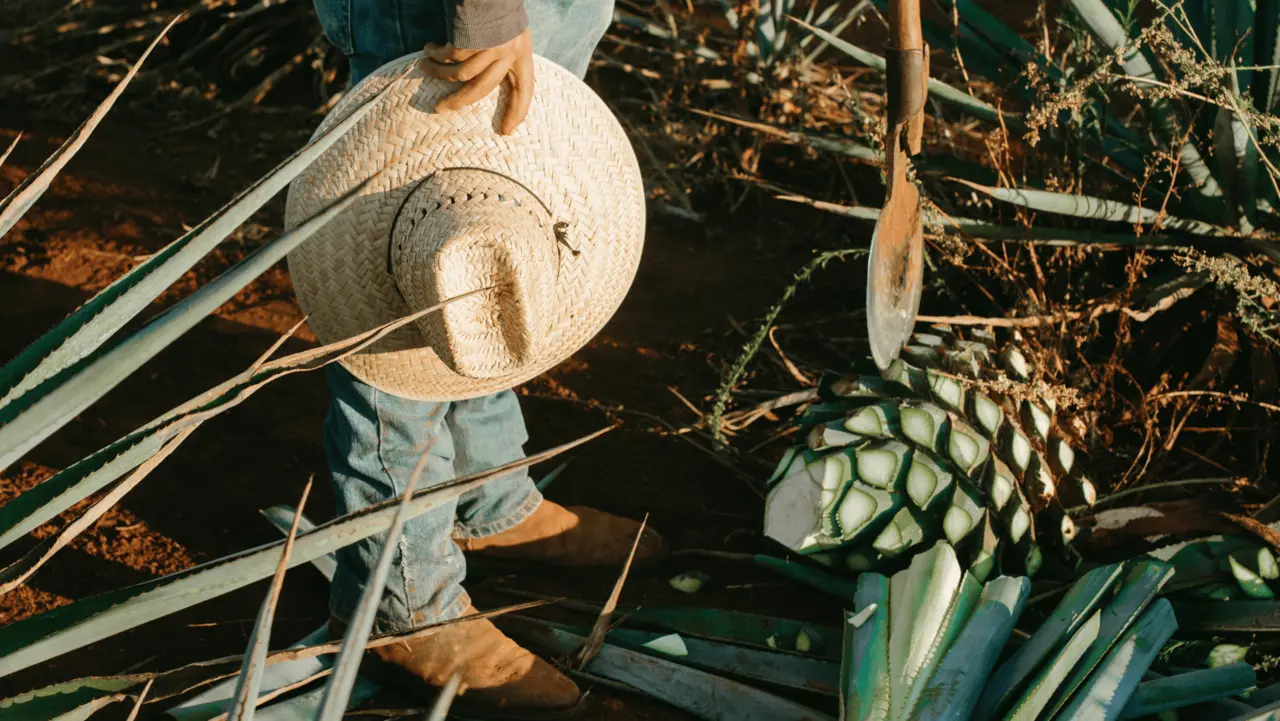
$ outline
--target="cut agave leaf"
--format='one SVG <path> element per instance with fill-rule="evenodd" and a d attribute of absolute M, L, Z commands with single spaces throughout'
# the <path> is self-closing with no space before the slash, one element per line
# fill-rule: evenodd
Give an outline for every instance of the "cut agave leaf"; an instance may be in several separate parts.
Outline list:
<path fill-rule="evenodd" d="M 940 503 L 950 499 L 950 494 L 955 478 L 944 466 L 943 462 L 927 450 L 917 448 L 913 452 L 906 479 L 906 493 L 916 507 L 921 510 L 935 509 Z"/>
<path fill-rule="evenodd" d="M 1249 596 L 1253 598 L 1266 600 L 1275 598 L 1275 594 L 1267 584 L 1265 580 L 1242 563 L 1234 555 L 1227 557 L 1232 574 L 1242 590 Z"/>
<path fill-rule="evenodd" d="M 964 575 L 953 547 L 944 543 L 939 543 L 929 550 L 916 556 L 909 568 L 894 575 L 890 581 L 890 608 L 889 663 L 892 682 L 890 692 L 890 717 L 894 719 L 907 718 L 941 652 L 940 643 L 947 633 L 954 613 L 957 609 L 965 610 L 961 599 Z"/>
<path fill-rule="evenodd" d="M 1047 442 L 1052 425 L 1052 419 L 1048 411 L 1032 401 L 1026 400 L 1021 404 L 1021 415 L 1024 429 L 1031 432 L 1036 440 L 1041 443 Z"/>
<path fill-rule="evenodd" d="M 1010 346 L 1001 355 L 1001 364 L 1006 373 L 1015 379 L 1024 382 L 1030 380 L 1030 366 L 1025 357 L 1016 347 Z"/>
<path fill-rule="evenodd" d="M 626 609 L 627 624 L 654 627 L 670 632 L 679 633 L 687 639 L 697 638 L 763 649 L 793 649 L 802 630 L 810 638 L 811 654 L 835 660 L 840 659 L 836 640 L 842 638 L 843 630 L 836 628 L 820 628 L 792 620 L 720 609 L 680 607 L 645 607 Z"/>
<path fill-rule="evenodd" d="M 1068 442 L 1059 437 L 1051 437 L 1048 444 L 1048 456 L 1052 469 L 1057 473 L 1063 475 L 1071 473 L 1075 463 L 1075 452 Z"/>
<path fill-rule="evenodd" d="M 999 437 L 999 433 L 1004 421 L 1004 413 L 998 404 L 988 396 L 977 392 L 970 392 L 969 397 L 970 410 L 969 417 L 976 422 L 978 428 L 988 440 L 995 440 Z"/>
<path fill-rule="evenodd" d="M 82 147 L 135 77 L 142 65 L 172 27 L 180 21 L 180 16 L 171 20 L 144 51 L 138 61 L 134 63 L 108 96 L 76 130 L 59 149 L 5 198 L 0 201 L 0 237 L 4 237 L 51 185 L 56 176 L 70 161 Z M 0 157 L 0 166 L 18 142 L 16 138 L 12 145 Z"/>
<path fill-rule="evenodd" d="M 584 669 L 589 673 L 624 684 L 639 692 L 672 705 L 701 718 L 725 721 L 754 718 L 784 718 L 799 721 L 828 721 L 826 716 L 798 703 L 722 677 L 665 659 L 605 643 Z M 529 638 L 534 644 L 558 653 L 573 653 L 587 641 L 585 637 L 545 625 L 530 623 L 522 625 L 516 634 Z"/>
<path fill-rule="evenodd" d="M 860 482 L 889 491 L 898 491 L 901 487 L 911 460 L 911 447 L 896 441 L 881 441 L 868 443 L 856 449 L 856 477 Z"/>
<path fill-rule="evenodd" d="M 1246 663 L 1236 663 L 1226 666 L 1197 670 L 1142 682 L 1136 688 L 1119 716 L 1121 720 L 1137 719 L 1214 700 L 1238 695 L 1256 687 L 1256 674 L 1252 666 Z"/>
<path fill-rule="evenodd" d="M 47 612 L 0 627 L 0 676 L 8 675 L 121 632 L 251 584 L 273 574 L 283 541 L 220 558 L 184 571 L 64 605 Z M 329 522 L 297 538 L 290 564 L 294 566 L 388 529 L 399 501 L 387 501 Z M 536 464 L 575 447 L 605 432 L 601 431 L 578 440 L 478 474 L 474 474 L 419 492 L 406 513 L 413 518 L 483 484 L 487 479 Z"/>
<path fill-rule="evenodd" d="M 929 402 L 903 402 L 899 408 L 900 426 L 905 437 L 918 445 L 935 452 L 945 452 L 947 448 L 946 441 L 949 422 L 948 413 Z"/>
<path fill-rule="evenodd" d="M 953 544 L 957 544 L 978 526 L 985 516 L 985 510 L 981 504 L 981 498 L 977 491 L 963 482 L 957 482 L 955 491 L 952 497 L 952 505 L 946 510 L 943 521 L 943 531 L 948 541 Z"/>
<path fill-rule="evenodd" d="M 830 424 L 813 426 L 806 437 L 806 442 L 809 449 L 813 451 L 828 451 L 843 448 L 865 440 L 865 438 L 845 431 L 840 427 L 834 427 Z"/>
<path fill-rule="evenodd" d="M 669 579 L 668 584 L 674 589 L 683 593 L 690 594 L 698 593 L 711 578 L 705 574 L 697 571 L 693 571 L 676 575 Z"/>
<path fill-rule="evenodd" d="M 970 534 L 956 551 L 960 554 L 962 564 L 968 562 L 968 574 L 980 582 L 985 582 L 995 570 L 1000 539 L 995 532 L 989 514 L 979 530 Z"/>
<path fill-rule="evenodd" d="M 888 719 L 890 708 L 889 623 L 890 596 L 888 579 L 877 573 L 865 573 L 860 576 L 855 601 L 856 614 L 846 613 L 841 683 L 841 718 L 845 721 L 884 721 Z M 866 613 L 871 608 L 870 615 L 856 625 L 848 622 Z"/>
<path fill-rule="evenodd" d="M 1017 488 L 1017 479 L 1005 463 L 997 458 L 993 458 L 988 466 L 983 479 L 983 489 L 989 500 L 993 510 L 1002 511 L 1015 496 Z"/>
<path fill-rule="evenodd" d="M 1003 437 L 999 445 L 1001 456 L 1011 470 L 1021 476 L 1025 475 L 1031 466 L 1034 450 L 1028 438 L 1012 422 L 1004 425 Z"/>
<path fill-rule="evenodd" d="M 1030 582 L 1026 577 L 1016 578 L 1002 576 L 988 583 L 984 589 L 976 609 L 930 679 L 922 697 L 929 700 L 920 706 L 914 719 L 918 721 L 967 721 L 976 705 L 985 683 L 1021 614 L 1030 589 Z"/>
<path fill-rule="evenodd" d="M 865 406 L 849 413 L 843 424 L 844 429 L 850 433 L 873 438 L 887 439 L 893 436 L 893 429 L 897 424 L 897 409 L 893 403 L 879 403 Z"/>
<path fill-rule="evenodd" d="M 1078 663 L 1068 679 L 1058 688 L 1054 704 L 1049 714 L 1051 718 L 1065 707 L 1078 689 L 1083 689 L 1089 676 L 1108 654 L 1146 609 L 1164 585 L 1175 574 L 1172 565 L 1155 560 L 1142 560 L 1130 564 L 1123 579 L 1119 582 L 1115 595 L 1102 614 L 1102 622 L 1097 639 Z"/>
<path fill-rule="evenodd" d="M 1129 699 L 1161 649 L 1177 629 L 1177 623 L 1170 601 L 1162 598 L 1153 602 L 1118 642 L 1080 689 L 1072 701 L 1062 712 L 1061 718 L 1073 721 L 1113 721 L 1121 716 Z"/>
<path fill-rule="evenodd" d="M 36 388 L 87 356 L 104 343 L 266 203 L 379 103 L 384 93 L 380 93 L 351 112 L 349 116 L 283 162 L 226 206 L 191 231 L 148 258 L 100 292 L 0 368 L 0 409 L 13 402 L 18 396 Z"/>
<path fill-rule="evenodd" d="M 1066 639 L 1074 636 L 1086 619 L 1092 617 L 1095 623 L 1094 636 L 1101 621 L 1094 612 L 1106 593 L 1121 576 L 1122 567 L 1119 563 L 1090 570 L 1071 587 L 1050 616 L 1025 643 L 1020 646 L 992 675 L 980 699 L 974 719 L 990 719 L 1013 703 L 1020 689 L 1057 647 Z M 1053 689 L 1049 689 L 1042 702 L 1046 704 Z M 1080 649 L 1077 658 L 1087 650 L 1087 645 Z M 1062 671 L 1062 679 L 1070 669 Z"/>
<path fill-rule="evenodd" d="M 811 566 L 764 554 L 755 554 L 751 556 L 754 564 L 798 582 L 846 600 L 852 600 L 856 586 L 853 581 Z"/>
<path fill-rule="evenodd" d="M 855 543 L 861 540 L 875 537 L 903 505 L 904 494 L 897 494 L 857 482 L 850 484 L 836 511 L 835 520 L 840 539 L 846 542 Z"/>
<path fill-rule="evenodd" d="M 1101 612 L 1094 612 L 1072 635 L 1070 639 L 1038 675 L 1026 691 L 1013 704 L 1005 721 L 1034 721 L 1047 706 L 1059 685 L 1096 639 L 1100 626 Z"/>
<path fill-rule="evenodd" d="M 687 657 L 689 654 L 688 648 L 683 638 L 677 634 L 669 634 L 641 644 L 645 648 L 652 650 L 669 657 Z"/>
<path fill-rule="evenodd" d="M 953 418 L 950 425 L 950 432 L 948 438 L 948 456 L 969 478 L 981 477 L 980 470 L 987 461 L 990 455 L 990 448 L 989 441 L 967 424 L 957 419 Z"/>
<path fill-rule="evenodd" d="M 300 533 L 305 533 L 314 529 L 316 524 L 290 506 L 280 505 L 261 510 L 262 515 L 278 530 L 284 533 L 288 532 L 295 514 L 297 514 L 299 524 L 298 529 Z M 332 581 L 337 562 L 334 554 L 326 554 L 312 560 L 312 565 L 323 574 L 326 580 Z"/>
<path fill-rule="evenodd" d="M 686 638 L 681 635 L 624 628 L 618 628 L 608 632 L 607 641 L 627 648 L 642 649 L 647 648 L 679 663 L 715 673 L 833 696 L 838 693 L 840 672 L 838 664 L 833 661 L 790 653 L 767 651 L 693 638 Z M 544 621 L 550 626 L 573 632 L 572 628 Z"/>
<path fill-rule="evenodd" d="M 883 375 L 885 381 L 909 393 L 924 397 L 928 397 L 930 382 L 924 371 L 906 363 L 901 359 L 895 359 Z"/>
<path fill-rule="evenodd" d="M 1256 557 L 1257 572 L 1260 578 L 1268 581 L 1273 580 L 1280 579 L 1280 566 L 1275 557 L 1267 547 L 1261 547 L 1257 550 Z"/>
<path fill-rule="evenodd" d="M 926 540 L 925 519 L 917 520 L 916 515 L 921 513 L 911 506 L 903 506 L 881 532 L 872 544 L 873 548 L 887 558 L 891 558 L 920 545 Z"/>
<path fill-rule="evenodd" d="M 356 200 L 368 181 L 364 181 L 348 192 L 321 212 L 252 254 L 215 279 L 149 322 L 128 338 L 106 351 L 93 355 L 48 383 L 52 388 L 42 385 L 16 397 L 0 408 L 0 470 L 5 469 L 36 445 L 64 425 L 228 300 L 254 279 L 284 258 L 289 251 L 311 236 Z"/>
<path fill-rule="evenodd" d="M 931 369 L 924 371 L 930 391 L 930 395 L 933 400 L 947 410 L 963 413 L 965 406 L 966 388 L 960 381 L 945 374 Z"/>

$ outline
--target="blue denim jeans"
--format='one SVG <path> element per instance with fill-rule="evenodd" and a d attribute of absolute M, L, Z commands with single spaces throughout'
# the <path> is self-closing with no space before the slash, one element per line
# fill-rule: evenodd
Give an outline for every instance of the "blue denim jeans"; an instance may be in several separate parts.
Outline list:
<path fill-rule="evenodd" d="M 325 422 L 325 448 L 333 479 L 337 514 L 346 514 L 402 494 L 424 452 L 430 454 L 416 487 L 424 488 L 522 458 L 527 433 L 515 393 L 509 390 L 479 399 L 443 403 L 415 401 L 390 395 L 361 382 L 338 365 L 326 367 L 333 400 Z M 543 498 L 523 469 L 494 479 L 451 503 L 409 521 L 397 549 L 393 568 L 381 598 L 376 625 L 380 632 L 406 631 L 461 615 L 470 600 L 460 584 L 465 576 L 465 561 L 452 536 L 488 536 L 514 527 L 534 512 Z M 427 42 L 446 42 L 445 10 L 452 0 L 314 0 L 326 36 L 349 57 L 353 84 L 390 60 L 421 50 Z M 583 77 L 594 49 L 613 18 L 613 0 L 525 0 L 535 52 Z M 330 610 L 337 618 L 346 620 L 353 613 L 384 544 L 377 536 L 348 546 L 337 552 L 338 565 L 331 588 Z"/>

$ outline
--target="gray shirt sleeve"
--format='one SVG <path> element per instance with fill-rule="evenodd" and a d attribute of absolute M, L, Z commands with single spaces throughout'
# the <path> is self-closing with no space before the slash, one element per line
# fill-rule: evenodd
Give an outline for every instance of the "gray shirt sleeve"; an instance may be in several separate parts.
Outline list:
<path fill-rule="evenodd" d="M 528 17 L 523 0 L 451 0 L 454 9 L 451 42 L 455 47 L 469 49 L 484 49 L 499 46 L 513 39 L 528 27 Z"/>

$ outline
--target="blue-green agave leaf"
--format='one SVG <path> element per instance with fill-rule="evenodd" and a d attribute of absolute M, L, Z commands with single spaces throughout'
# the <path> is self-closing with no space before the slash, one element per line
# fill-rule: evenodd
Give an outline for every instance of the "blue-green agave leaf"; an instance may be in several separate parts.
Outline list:
<path fill-rule="evenodd" d="M 1259 66 L 1267 66 L 1267 70 L 1257 70 L 1252 90 L 1252 97 L 1255 108 L 1265 113 L 1273 112 L 1277 102 L 1280 85 L 1280 43 L 1277 38 L 1280 33 L 1280 3 L 1275 0 L 1257 0 L 1253 28 L 1255 39 L 1253 63 Z"/>
<path fill-rule="evenodd" d="M 1225 201 L 1225 223 L 1237 225 L 1245 233 L 1253 231 L 1258 202 L 1257 187 L 1259 172 L 1259 158 L 1257 142 L 1247 120 L 1242 116 L 1224 107 L 1219 107 L 1215 116 L 1214 129 L 1214 157 L 1218 166 L 1218 175 L 1222 183 Z"/>
<path fill-rule="evenodd" d="M 840 689 L 842 718 L 846 721 L 882 721 L 888 718 L 890 710 L 889 633 L 889 582 L 885 576 L 875 573 L 864 573 L 859 576 L 855 604 L 856 614 L 845 613 L 844 640 Z"/>
<path fill-rule="evenodd" d="M 227 712 L 235 697 L 239 679 L 238 675 L 213 686 L 169 709 L 164 713 L 176 721 L 208 721 Z M 260 693 L 273 691 L 297 684 L 318 674 L 331 666 L 331 659 L 327 656 L 312 656 L 266 665 L 262 675 Z M 328 639 L 328 626 L 326 624 L 290 647 L 295 649 L 324 644 Z M 264 709 L 259 708 L 257 715 L 259 721 L 264 717 Z"/>
<path fill-rule="evenodd" d="M 999 122 L 1003 115 L 995 107 L 931 77 L 928 82 L 928 89 L 930 96 L 946 101 L 979 118 Z M 883 57 L 857 47 L 820 28 L 795 20 L 832 46 L 844 52 L 858 62 L 883 72 L 886 66 Z M 1003 114 L 1004 123 L 1011 127 L 1022 127 L 1021 121 L 1013 114 Z"/>
<path fill-rule="evenodd" d="M 156 37 L 108 96 L 54 154 L 5 198 L 0 201 L 0 238 L 4 237 L 51 185 L 58 174 L 83 146 L 128 86 L 150 54 L 172 27 L 180 20 L 180 16 L 174 18 Z M 17 143 L 17 139 L 0 160 L 0 166 Z M 0 392 L 5 388 L 0 374 Z"/>
<path fill-rule="evenodd" d="M 997 712 L 1011 704 L 1018 694 L 1019 689 L 1038 671 L 1046 659 L 1081 627 L 1122 574 L 1122 564 L 1113 564 L 1091 570 L 1078 580 L 1068 591 L 1049 617 L 1023 645 L 992 674 L 975 711 L 975 719 L 992 718 Z"/>
<path fill-rule="evenodd" d="M 689 607 L 640 607 L 618 612 L 625 613 L 628 625 L 652 626 L 683 635 L 770 650 L 788 651 L 796 648 L 796 640 L 802 632 L 810 640 L 810 656 L 835 660 L 841 659 L 838 642 L 842 637 L 842 629 L 818 626 L 788 619 L 721 609 Z"/>
<path fill-rule="evenodd" d="M 414 496 L 414 489 L 429 458 L 432 444 L 428 443 L 416 468 L 412 474 L 401 497 L 394 516 L 384 538 L 377 563 L 367 579 L 359 602 L 348 624 L 341 649 L 335 662 L 333 672 L 328 681 L 320 708 L 316 715 L 317 721 L 340 721 L 345 713 L 374 624 L 376 615 L 393 562 L 400 552 L 400 542 L 411 502 Z M 442 417 L 427 419 L 426 423 L 444 422 Z"/>
<path fill-rule="evenodd" d="M 0 676 L 4 676 L 90 644 L 269 577 L 275 569 L 284 540 L 221 558 L 188 570 L 78 601 L 0 628 Z M 298 537 L 289 564 L 295 566 L 388 529 L 399 508 L 399 501 L 394 499 L 336 519 Z M 416 517 L 484 483 L 488 478 L 542 462 L 601 435 L 606 429 L 580 439 L 485 472 L 473 474 L 417 493 L 406 510 L 407 517 Z"/>
<path fill-rule="evenodd" d="M 203 287 L 152 320 L 128 338 L 103 352 L 93 354 L 49 382 L 57 387 L 28 405 L 19 398 L 0 410 L 0 470 L 5 469 L 38 443 L 60 428 L 237 293 L 353 203 L 366 184 L 367 179 L 319 213 L 250 255 Z"/>
<path fill-rule="evenodd" d="M 260 512 L 271 524 L 283 533 L 288 533 L 296 513 L 297 514 L 299 532 L 308 532 L 316 527 L 313 522 L 290 506 L 280 505 L 262 509 Z M 312 565 L 323 574 L 327 580 L 332 581 L 336 568 L 337 563 L 336 556 L 332 554 L 327 554 L 313 559 Z"/>
<path fill-rule="evenodd" d="M 1086 652 L 1089 646 L 1096 640 L 1100 627 L 1101 611 L 1096 611 L 1084 622 L 1050 661 L 1036 676 L 1024 692 L 1015 699 L 1005 721 L 1035 721 L 1050 702 L 1055 691 Z"/>
<path fill-rule="evenodd" d="M 688 654 L 682 657 L 667 656 L 647 648 L 645 644 L 670 635 L 665 632 L 618 628 L 609 632 L 605 641 L 619 646 L 704 670 L 756 682 L 761 682 L 832 696 L 838 693 L 840 666 L 834 662 L 797 653 L 788 653 L 748 648 L 690 637 L 681 637 Z M 555 624 L 549 624 L 573 633 L 582 633 L 583 630 Z"/>
<path fill-rule="evenodd" d="M 1130 697 L 1119 717 L 1123 720 L 1134 719 L 1155 715 L 1165 711 L 1241 694 L 1256 686 L 1256 673 L 1250 664 L 1242 662 L 1214 668 L 1202 669 L 1151 680 L 1140 683 Z"/>
<path fill-rule="evenodd" d="M 917 710 L 916 721 L 966 721 L 973 712 L 989 675 L 996 663 L 1021 613 L 1030 590 L 1029 578 L 1001 576 L 986 584 L 978 606 L 930 680 L 923 697 L 930 700 Z"/>
<path fill-rule="evenodd" d="M 268 362 L 264 360 L 243 373 L 169 411 L 148 424 L 40 483 L 0 508 L 0 549 L 119 478 L 125 473 L 157 454 L 172 439 L 208 419 L 238 405 L 266 384 L 292 373 L 314 370 L 364 349 L 398 328 L 466 296 L 466 294 L 350 338 Z M 276 347 L 285 340 L 286 336 L 278 340 Z"/>
<path fill-rule="evenodd" d="M 98 700 L 135 689 L 145 683 L 150 678 L 146 675 L 94 677 L 80 678 L 0 700 L 0 721 L 25 721 L 31 719 L 50 719 L 76 710 Z"/>
<path fill-rule="evenodd" d="M 21 401 L 28 406 L 35 400 L 28 395 L 48 394 L 48 385 L 56 384 L 61 374 L 86 357 L 110 338 L 290 182 L 366 114 L 382 99 L 379 93 L 351 112 L 347 117 L 286 160 L 231 202 L 195 228 L 137 266 L 96 295 L 0 369 L 0 415 Z"/>
<path fill-rule="evenodd" d="M 1139 236 L 1132 233 L 1097 232 L 1079 229 L 1063 228 L 1024 227 L 994 223 L 956 216 L 938 218 L 941 224 L 949 228 L 978 238 L 1027 242 L 1033 244 L 1070 247 L 1089 245 L 1110 245 L 1123 246 L 1138 245 L 1146 247 L 1165 248 L 1185 247 L 1187 242 L 1164 235 L 1154 234 Z M 803 203 L 820 210 L 862 220 L 875 221 L 880 217 L 880 209 L 863 206 L 848 206 L 816 200 L 801 196 L 775 196 L 780 200 Z"/>
<path fill-rule="evenodd" d="M 1168 600 L 1161 598 L 1152 603 L 1109 653 L 1058 718 L 1068 721 L 1113 721 L 1120 717 L 1131 696 L 1163 646 L 1178 628 L 1172 607 Z"/>
<path fill-rule="evenodd" d="M 1229 600 L 1225 601 L 1181 601 L 1174 604 L 1182 627 L 1188 631 L 1207 632 L 1230 632 L 1263 633 L 1280 631 L 1280 601 L 1258 600 Z"/>
<path fill-rule="evenodd" d="M 85 721 L 105 707 L 128 698 L 127 694 L 117 693 L 112 695 L 102 696 L 87 702 L 76 708 L 65 712 L 53 717 L 48 717 L 50 721 Z"/>
<path fill-rule="evenodd" d="M 625 684 L 639 692 L 672 705 L 708 721 L 773 721 L 777 719 L 792 721 L 824 721 L 831 717 L 798 703 L 744 684 L 660 658 L 606 643 L 585 667 L 586 672 Z M 541 646 L 559 653 L 572 653 L 586 643 L 585 637 L 534 622 L 525 624 L 517 631 Z"/>
<path fill-rule="evenodd" d="M 301 513 L 311 488 L 311 481 L 307 482 L 287 534 L 267 596 L 264 600 L 249 638 L 248 651 L 245 655 L 232 698 L 233 702 L 227 716 L 228 721 L 253 721 L 265 671 L 267 655 L 274 615 L 293 548 L 300 525 Z"/>
<path fill-rule="evenodd" d="M 3 167 L 4 164 L 8 159 L 13 151 L 22 139 L 22 135 L 20 132 L 13 140 L 3 153 L 0 153 L 0 167 Z"/>
<path fill-rule="evenodd" d="M 1175 570 L 1171 564 L 1153 560 L 1140 560 L 1127 565 L 1124 579 L 1120 581 L 1115 594 L 1103 612 L 1099 634 L 1097 639 L 1078 663 L 1067 680 L 1059 686 L 1048 717 L 1053 717 L 1065 706 L 1077 689 L 1082 687 L 1086 679 L 1117 643 L 1121 637 L 1140 616 L 1166 583 L 1174 576 Z"/>
<path fill-rule="evenodd" d="M 461 682 L 461 676 L 455 673 L 441 689 L 431 710 L 423 721 L 444 721 L 448 716 L 451 706 L 457 695 Z"/>
<path fill-rule="evenodd" d="M 1163 228 L 1200 235 L 1215 236 L 1230 236 L 1233 232 L 1227 228 L 1197 220 L 1161 215 L 1159 211 L 1113 200 L 1084 195 L 1077 195 L 1025 188 L 1003 188 L 984 186 L 961 179 L 955 179 L 960 183 L 999 200 L 1035 210 L 1103 221 L 1152 224 L 1161 219 Z"/>
<path fill-rule="evenodd" d="M 1127 75 L 1140 82 L 1144 79 L 1155 80 L 1157 76 L 1146 56 L 1126 34 L 1124 28 L 1102 0 L 1069 0 L 1070 5 L 1074 8 L 1093 35 L 1112 53 L 1124 51 L 1122 64 Z M 1175 107 L 1167 98 L 1150 98 L 1145 100 L 1154 124 L 1165 142 L 1177 147 L 1181 167 L 1185 169 L 1202 197 L 1210 199 L 1221 198 L 1222 192 L 1206 162 L 1192 143 L 1183 139 L 1183 131 Z"/>

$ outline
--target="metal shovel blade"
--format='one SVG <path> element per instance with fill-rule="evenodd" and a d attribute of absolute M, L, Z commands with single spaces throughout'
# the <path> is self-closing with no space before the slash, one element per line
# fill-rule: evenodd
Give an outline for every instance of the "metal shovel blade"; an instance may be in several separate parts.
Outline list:
<path fill-rule="evenodd" d="M 886 370 L 906 343 L 913 329 L 920 302 L 923 282 L 923 236 L 919 190 L 903 176 L 902 181 L 892 183 L 889 197 L 874 228 L 868 265 L 867 304 L 868 333 L 873 359 L 880 370 Z"/>

